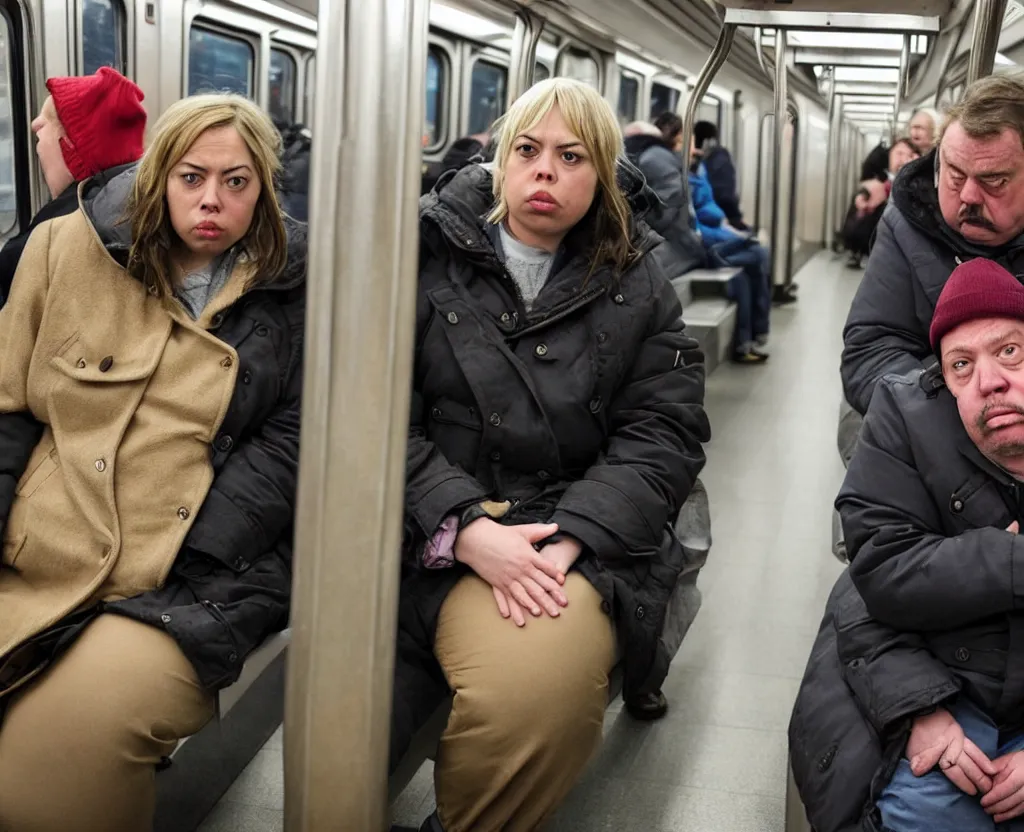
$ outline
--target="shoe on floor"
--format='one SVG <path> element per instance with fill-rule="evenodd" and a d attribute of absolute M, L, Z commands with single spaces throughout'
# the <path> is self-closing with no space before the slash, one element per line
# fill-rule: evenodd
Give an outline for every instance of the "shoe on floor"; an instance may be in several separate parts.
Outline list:
<path fill-rule="evenodd" d="M 767 354 L 751 347 L 747 351 L 733 354 L 732 361 L 738 364 L 763 364 L 770 358 Z"/>
<path fill-rule="evenodd" d="M 654 721 L 664 717 L 668 709 L 667 700 L 661 691 L 630 699 L 625 700 L 624 704 L 627 711 L 633 718 L 642 721 Z"/>

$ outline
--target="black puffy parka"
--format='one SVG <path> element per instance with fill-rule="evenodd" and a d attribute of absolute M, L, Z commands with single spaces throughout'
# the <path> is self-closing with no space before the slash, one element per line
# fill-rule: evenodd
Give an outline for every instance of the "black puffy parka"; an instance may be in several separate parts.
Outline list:
<path fill-rule="evenodd" d="M 551 521 L 585 545 L 576 567 L 600 591 L 605 611 L 614 618 L 624 658 L 626 695 L 657 690 L 671 660 L 659 639 L 668 599 L 683 563 L 683 552 L 671 526 L 705 461 L 703 445 L 711 436 L 703 407 L 704 363 L 696 341 L 685 333 L 679 300 L 650 252 L 663 241 L 638 222 L 633 243 L 641 254 L 620 278 L 606 265 L 590 270 L 589 214 L 570 234 L 529 314 L 491 244 L 484 217 L 493 203 L 491 172 L 477 164 L 445 177 L 421 202 L 421 250 L 413 397 L 407 463 L 404 607 L 431 638 L 439 607 L 466 569 L 427 570 L 419 566 L 423 545 L 447 516 L 486 498 L 513 501 L 508 523 Z M 400 642 L 392 755 L 399 753 L 424 691 L 403 677 Z"/>
<path fill-rule="evenodd" d="M 858 446 L 837 501 L 850 556 L 849 587 L 837 586 L 802 685 L 790 729 L 794 773 L 817 832 L 854 828 L 863 819 L 864 829 L 874 829 L 873 804 L 903 751 L 913 716 L 962 692 L 1006 731 L 1019 731 L 1024 724 L 1024 539 L 1005 530 L 1024 515 L 1022 485 L 980 453 L 965 431 L 955 402 L 936 369 L 887 378 L 878 385 L 865 419 Z"/>

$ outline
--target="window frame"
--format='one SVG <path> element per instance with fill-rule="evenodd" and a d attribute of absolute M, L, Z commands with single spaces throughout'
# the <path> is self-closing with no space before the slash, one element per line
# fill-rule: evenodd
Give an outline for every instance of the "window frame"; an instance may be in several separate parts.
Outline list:
<path fill-rule="evenodd" d="M 130 78 L 134 77 L 134 65 L 132 51 L 127 33 L 133 29 L 133 7 L 125 0 L 109 0 L 115 13 L 115 46 L 118 63 L 113 69 Z M 75 0 L 73 11 L 74 19 L 72 30 L 75 34 L 75 61 L 76 75 L 86 75 L 84 40 L 84 16 L 87 0 Z"/>
<path fill-rule="evenodd" d="M 478 63 L 482 62 L 503 70 L 505 74 L 504 102 L 497 116 L 498 119 L 507 112 L 509 105 L 509 82 L 511 75 L 509 54 L 487 49 L 475 51 L 468 60 L 463 85 L 463 104 L 460 123 L 461 127 L 460 132 L 461 136 L 469 135 L 471 104 L 472 83 L 473 73 Z M 488 131 L 492 125 L 488 125 Z"/>
<path fill-rule="evenodd" d="M 40 207 L 47 199 L 40 166 L 33 148 L 31 103 L 28 91 L 33 71 L 33 46 L 28 40 L 30 31 L 23 5 L 13 0 L 0 0 L 0 13 L 9 33 L 7 58 L 11 61 L 8 90 L 11 109 L 11 131 L 15 212 L 14 223 L 9 229 L 0 229 L 0 244 L 28 228 L 35 210 L 34 199 L 40 199 Z"/>
<path fill-rule="evenodd" d="M 440 69 L 440 80 L 438 92 L 438 114 L 436 122 L 437 136 L 434 142 L 422 148 L 424 154 L 438 153 L 448 144 L 450 129 L 450 115 L 452 104 L 452 92 L 454 88 L 453 80 L 454 76 L 453 70 L 454 64 L 452 57 L 446 45 L 440 41 L 430 37 L 427 51 L 428 59 L 432 55 L 438 58 Z M 424 116 L 426 113 L 426 98 L 424 98 Z M 426 63 L 423 70 L 426 76 Z"/>
<path fill-rule="evenodd" d="M 633 70 L 617 65 L 619 77 L 618 100 L 615 107 L 618 118 L 625 120 L 625 124 L 629 124 L 639 119 L 638 112 L 644 97 L 645 85 L 646 80 L 644 76 Z M 637 83 L 635 108 L 633 114 L 625 115 L 619 109 L 621 101 L 622 83 L 625 78 L 631 79 Z M 649 106 L 647 109 L 649 114 Z"/>
<path fill-rule="evenodd" d="M 605 84 L 605 67 L 600 53 L 592 47 L 568 37 L 559 47 L 555 62 L 555 75 L 581 81 L 583 83 L 588 83 L 564 72 L 564 63 L 571 53 L 580 58 L 589 58 L 595 65 L 597 72 L 595 89 L 603 95 Z"/>
<path fill-rule="evenodd" d="M 247 97 L 263 106 L 260 100 L 266 96 L 269 73 L 263 70 L 263 39 L 260 33 L 252 30 L 215 21 L 204 14 L 195 14 L 186 20 L 184 43 L 184 70 L 181 81 L 181 97 L 190 96 L 189 87 L 192 50 L 191 35 L 195 27 L 212 34 L 244 42 L 249 46 L 252 52 L 253 61 Z"/>
<path fill-rule="evenodd" d="M 654 97 L 654 86 L 661 86 L 678 92 L 678 96 L 675 108 L 669 111 L 679 114 L 680 107 L 681 103 L 688 97 L 689 91 L 684 81 L 673 76 L 663 75 L 655 75 L 650 80 L 649 93 L 645 110 L 646 120 L 653 121 L 656 116 L 652 115 L 651 108 Z"/>

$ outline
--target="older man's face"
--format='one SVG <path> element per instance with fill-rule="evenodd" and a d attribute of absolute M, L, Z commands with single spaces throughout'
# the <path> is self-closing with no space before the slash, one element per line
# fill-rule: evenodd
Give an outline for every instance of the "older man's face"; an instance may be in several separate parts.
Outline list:
<path fill-rule="evenodd" d="M 990 459 L 1016 474 L 1024 474 L 1024 322 L 1002 318 L 986 318 L 965 323 L 948 332 L 941 340 L 942 372 L 948 388 L 956 399 L 959 412 L 965 428 L 975 445 Z"/>
<path fill-rule="evenodd" d="M 968 136 L 959 123 L 954 121 L 947 129 L 939 148 L 939 171 L 938 194 L 941 212 L 947 224 L 969 241 L 988 246 L 1002 246 L 1024 232 L 1024 144 L 1020 135 L 1009 128 L 994 136 L 978 139 Z"/>

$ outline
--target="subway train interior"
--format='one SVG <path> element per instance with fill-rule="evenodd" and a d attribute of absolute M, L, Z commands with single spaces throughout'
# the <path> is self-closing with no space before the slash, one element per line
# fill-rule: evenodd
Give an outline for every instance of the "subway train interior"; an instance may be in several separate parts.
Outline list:
<path fill-rule="evenodd" d="M 838 369 L 844 319 L 863 272 L 848 266 L 839 233 L 869 150 L 907 135 L 912 116 L 923 108 L 941 114 L 975 77 L 1014 70 L 1024 59 L 1024 3 L 1007 0 L 428 0 L 0 0 L 0 234 L 17 234 L 47 198 L 30 127 L 46 96 L 45 78 L 114 66 L 141 86 L 151 122 L 176 99 L 204 89 L 231 90 L 253 98 L 279 121 L 307 124 L 312 132 L 313 160 L 303 460 L 316 460 L 302 470 L 292 627 L 250 657 L 240 682 L 220 694 L 220 718 L 182 746 L 158 776 L 157 829 L 172 832 L 416 829 L 435 806 L 431 762 L 438 735 L 427 733 L 385 788 L 401 472 L 406 414 L 387 406 L 408 383 L 408 367 L 396 356 L 411 343 L 408 286 L 415 281 L 417 201 L 422 173 L 461 137 L 484 133 L 531 82 L 566 75 L 596 87 L 624 126 L 675 111 L 691 132 L 696 121 L 712 122 L 734 159 L 743 216 L 771 254 L 775 301 L 771 314 L 770 362 L 751 368 L 725 360 L 736 311 L 717 269 L 672 277 L 687 328 L 701 340 L 708 365 L 706 404 L 713 432 L 702 480 L 708 492 L 708 557 L 697 582 L 702 601 L 664 685 L 669 714 L 657 723 L 636 722 L 615 699 L 606 710 L 604 745 L 548 830 L 666 832 L 809 832 L 789 775 L 786 726 L 828 593 L 845 564 L 835 556 L 832 504 L 845 472 L 835 444 L 842 392 Z"/>

